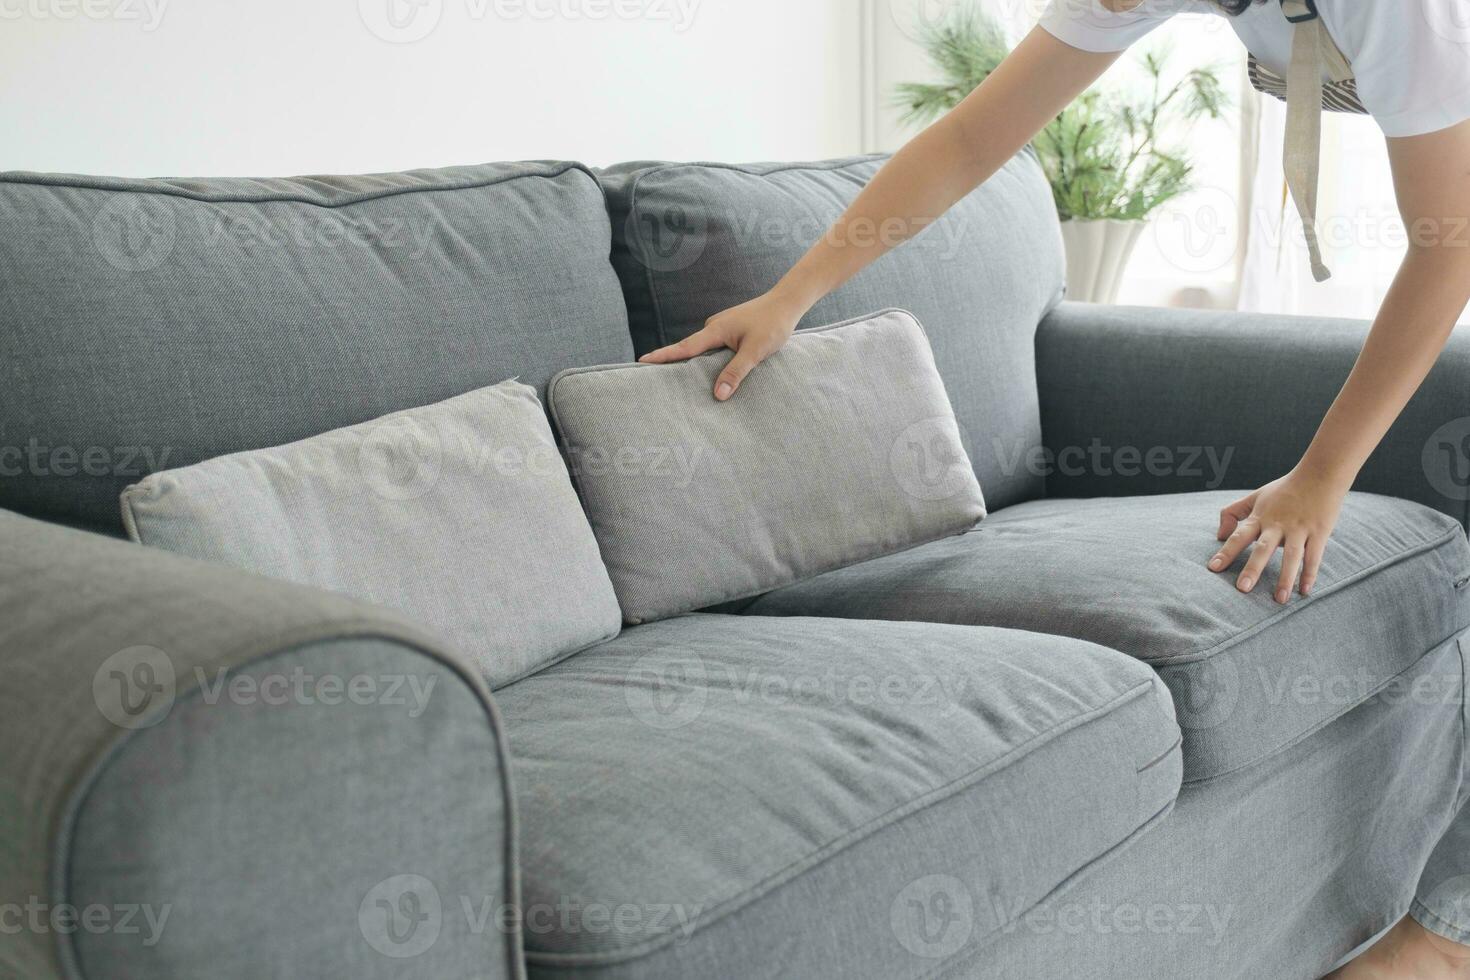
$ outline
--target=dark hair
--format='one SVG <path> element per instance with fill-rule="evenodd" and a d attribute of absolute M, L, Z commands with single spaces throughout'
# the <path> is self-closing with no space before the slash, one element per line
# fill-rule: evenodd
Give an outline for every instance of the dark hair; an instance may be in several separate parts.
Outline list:
<path fill-rule="evenodd" d="M 1238 15 L 1254 3 L 1265 2 L 1265 0 L 1214 0 L 1215 3 L 1229 14 L 1233 16 Z"/>

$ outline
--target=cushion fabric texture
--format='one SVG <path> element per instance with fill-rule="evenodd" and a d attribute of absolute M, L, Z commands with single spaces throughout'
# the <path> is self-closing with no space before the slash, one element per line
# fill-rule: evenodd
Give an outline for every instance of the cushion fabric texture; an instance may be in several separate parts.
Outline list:
<path fill-rule="evenodd" d="M 695 614 L 639 627 L 497 693 L 509 736 L 520 813 L 525 932 L 532 975 L 605 975 L 652 978 L 723 976 L 916 976 L 956 949 L 917 913 L 929 908 L 966 917 L 962 942 L 982 943 L 1072 875 L 1129 841 L 1170 808 L 1180 784 L 1179 734 L 1165 688 L 1146 666 L 1113 651 L 1057 637 L 964 627 Z M 957 881 L 975 898 L 963 908 L 941 905 Z"/>
<path fill-rule="evenodd" d="M 628 359 L 632 352 L 618 283 L 608 261 L 609 226 L 602 193 L 591 173 L 575 163 L 496 164 L 378 175 L 248 179 L 121 179 L 21 173 L 0 173 L 0 333 L 6 340 L 0 367 L 0 507 L 120 536 L 116 497 L 125 486 L 152 472 L 241 450 L 277 445 L 452 396 L 511 377 L 539 387 L 563 367 Z"/>
<path fill-rule="evenodd" d="M 799 334 L 747 378 L 736 397 L 722 404 L 711 396 L 716 377 L 733 355 L 728 349 L 676 364 L 573 369 L 554 378 L 547 394 L 626 620 L 636 624 L 751 595 L 837 567 L 966 530 L 985 515 L 985 505 L 921 327 L 909 313 L 891 311 Z"/>
<path fill-rule="evenodd" d="M 514 381 L 274 448 L 242 452 L 150 476 L 121 495 L 128 535 L 143 544 L 347 595 L 400 610 L 448 640 L 496 686 L 617 633 L 621 621 L 615 595 L 534 389 Z"/>
<path fill-rule="evenodd" d="M 816 305 L 802 322 L 806 327 L 844 320 L 893 305 L 912 311 L 926 327 L 977 475 L 993 510 L 1042 495 L 1043 477 L 1013 463 L 1041 445 L 1034 349 L 1036 324 L 1062 296 L 1066 267 L 1050 185 L 1029 149 L 1019 155 L 915 238 L 886 255 Z M 635 346 L 639 354 L 692 334 L 711 316 L 767 290 L 821 237 L 883 165 L 885 156 L 868 156 L 820 162 L 737 165 L 698 163 L 631 163 L 598 172 L 607 190 L 613 237 L 612 259 L 624 288 Z M 858 227 L 853 236 L 879 241 L 893 229 Z"/>
<path fill-rule="evenodd" d="M 1250 765 L 1317 730 L 1386 686 L 1430 650 L 1470 625 L 1470 545 L 1456 520 L 1417 504 L 1369 494 L 1349 494 L 1311 597 L 1278 606 L 1269 587 L 1242 596 L 1233 584 L 1250 551 L 1225 573 L 1211 573 L 1204 564 L 1219 546 L 1214 537 L 1219 509 L 1240 496 L 1234 491 L 1135 498 L 1035 501 L 999 512 L 968 534 L 833 572 L 765 595 L 743 610 L 762 615 L 830 616 L 999 626 L 1081 638 L 1131 654 L 1155 668 L 1173 692 L 1185 739 L 1185 780 L 1206 780 Z M 1278 552 L 1261 581 L 1273 587 L 1281 565 Z"/>

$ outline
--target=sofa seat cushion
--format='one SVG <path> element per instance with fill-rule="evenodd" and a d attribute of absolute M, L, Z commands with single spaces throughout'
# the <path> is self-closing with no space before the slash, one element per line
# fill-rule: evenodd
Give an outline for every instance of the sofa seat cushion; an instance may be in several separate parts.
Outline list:
<path fill-rule="evenodd" d="M 504 689 L 496 696 L 508 730 L 520 816 L 525 935 L 533 976 L 695 977 L 719 975 L 713 965 L 740 962 L 745 976 L 916 976 L 963 948 L 970 951 L 1073 874 L 1130 839 L 1171 807 L 1180 778 L 1179 735 L 1166 689 L 1148 668 L 1114 651 L 1064 638 L 974 627 L 696 614 L 642 626 Z"/>
<path fill-rule="evenodd" d="M 1470 545 L 1457 521 L 1417 504 L 1370 494 L 1349 494 L 1311 597 L 1277 605 L 1268 587 L 1243 596 L 1233 583 L 1249 552 L 1228 573 L 1210 573 L 1204 565 L 1216 549 L 1218 510 L 1241 495 L 1232 491 L 1143 497 L 1036 501 L 1001 510 L 968 534 L 840 570 L 767 594 L 742 610 L 755 615 L 808 615 L 998 626 L 1081 638 L 1131 654 L 1156 668 L 1173 693 L 1184 738 L 1185 781 L 1202 780 L 1243 768 L 1306 736 L 1384 688 L 1428 651 L 1470 624 Z M 1262 582 L 1273 586 L 1281 566 L 1278 552 Z"/>

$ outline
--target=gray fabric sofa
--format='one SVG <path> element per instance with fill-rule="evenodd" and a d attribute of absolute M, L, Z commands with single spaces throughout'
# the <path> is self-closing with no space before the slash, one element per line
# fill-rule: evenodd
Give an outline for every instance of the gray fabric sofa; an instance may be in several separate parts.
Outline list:
<path fill-rule="evenodd" d="M 878 158 L 777 165 L 523 163 L 358 177 L 139 181 L 16 173 L 0 175 L 0 667 L 0 973 L 25 977 L 1000 977 L 1316 977 L 1405 912 L 1417 887 L 1470 873 L 1464 782 L 1470 565 L 1463 441 L 1470 431 L 1470 340 L 1458 336 L 1349 498 L 1314 597 L 1283 608 L 1204 569 L 1221 503 L 1292 466 L 1366 330 L 1355 322 L 1083 306 L 1063 301 L 1061 244 L 1047 185 L 1024 153 L 939 223 L 822 303 L 807 327 L 901 306 L 924 322 L 991 513 L 974 531 L 808 579 L 756 598 L 639 626 L 492 693 L 461 653 L 386 610 L 122 542 L 117 493 L 147 472 L 288 441 L 516 377 L 542 388 L 561 369 L 631 359 L 771 284 L 882 164 Z M 359 698 L 261 697 L 281 677 L 389 680 Z M 258 696 L 220 697 L 223 682 Z"/>

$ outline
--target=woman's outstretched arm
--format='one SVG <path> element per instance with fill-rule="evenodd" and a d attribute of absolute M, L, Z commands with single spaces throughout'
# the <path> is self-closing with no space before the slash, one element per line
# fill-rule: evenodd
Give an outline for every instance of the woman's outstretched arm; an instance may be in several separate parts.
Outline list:
<path fill-rule="evenodd" d="M 1274 598 L 1287 603 L 1300 572 L 1300 593 L 1309 594 L 1317 576 L 1321 558 L 1343 500 L 1356 475 L 1429 372 L 1470 298 L 1470 125 L 1470 120 L 1437 133 L 1388 140 L 1396 193 L 1411 244 L 1355 366 L 1298 466 L 1290 473 L 1222 510 L 1218 537 L 1226 543 L 1208 564 L 1215 571 L 1227 569 L 1248 545 L 1254 548 L 1236 583 L 1243 593 L 1253 590 L 1278 546 L 1286 550 Z"/>
<path fill-rule="evenodd" d="M 1091 53 L 1069 46 L 1038 27 L 958 107 L 910 141 L 884 166 L 831 229 L 768 293 L 709 318 L 704 328 L 679 343 L 649 353 L 641 359 L 652 364 L 680 360 L 723 346 L 738 352 L 716 381 L 715 397 L 722 401 L 731 396 L 751 369 L 784 344 L 808 309 L 893 247 L 913 237 L 986 180 L 1116 60 L 1118 53 Z"/>

